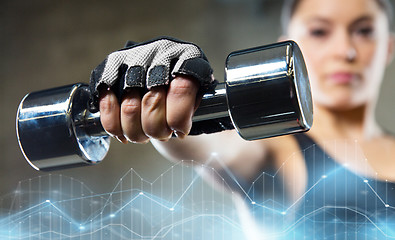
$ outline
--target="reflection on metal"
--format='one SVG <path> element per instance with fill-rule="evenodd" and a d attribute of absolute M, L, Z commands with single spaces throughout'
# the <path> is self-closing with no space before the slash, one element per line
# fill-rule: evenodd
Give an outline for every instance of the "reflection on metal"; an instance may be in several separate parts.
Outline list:
<path fill-rule="evenodd" d="M 227 97 L 229 108 L 229 114 L 238 132 L 244 139 L 251 140 L 310 130 L 312 123 L 312 102 L 308 77 L 302 54 L 296 42 L 289 41 L 265 46 L 234 52 L 229 55 L 226 62 L 226 85 Z"/>
<path fill-rule="evenodd" d="M 239 134 L 247 141 L 309 130 L 312 124 L 312 103 L 308 78 L 302 55 L 296 43 L 289 41 L 251 49 L 234 52 L 229 55 L 226 62 L 226 83 L 219 84 L 214 92 L 204 95 L 200 105 L 193 117 L 194 122 L 229 117 Z M 87 110 L 87 105 L 90 95 L 88 86 L 83 84 L 72 85 L 28 94 L 22 101 L 18 110 L 16 124 L 18 140 L 22 151 L 28 162 L 37 170 L 53 170 L 99 163 L 105 156 L 109 148 L 110 138 L 103 128 L 100 122 L 100 113 L 92 113 Z"/>
<path fill-rule="evenodd" d="M 109 148 L 110 138 L 102 128 L 98 116 L 92 121 L 83 118 L 87 111 L 85 108 L 90 95 L 87 86 L 80 84 L 76 84 L 68 86 L 32 93 L 25 96 L 18 109 L 16 125 L 18 141 L 21 149 L 25 157 L 31 166 L 38 170 L 53 170 L 78 166 L 94 164 L 100 162 L 105 156 Z M 87 130 L 92 130 L 96 129 L 95 134 L 91 131 L 88 134 Z"/>
<path fill-rule="evenodd" d="M 286 62 L 273 62 L 265 64 L 264 63 L 252 66 L 248 66 L 240 67 L 236 69 L 229 69 L 227 72 L 227 79 L 233 79 L 233 85 L 241 84 L 245 84 L 245 81 L 249 81 L 252 78 L 260 79 L 260 81 L 269 80 L 273 80 L 277 76 L 281 76 L 285 74 L 282 72 L 287 66 Z M 265 69 L 265 72 L 262 72 L 262 69 Z"/>
<path fill-rule="evenodd" d="M 226 90 L 224 84 L 220 83 L 217 87 L 214 93 L 205 94 L 202 99 L 201 102 L 192 119 L 194 123 L 195 122 L 226 117 L 228 117 L 228 108 L 226 98 Z"/>

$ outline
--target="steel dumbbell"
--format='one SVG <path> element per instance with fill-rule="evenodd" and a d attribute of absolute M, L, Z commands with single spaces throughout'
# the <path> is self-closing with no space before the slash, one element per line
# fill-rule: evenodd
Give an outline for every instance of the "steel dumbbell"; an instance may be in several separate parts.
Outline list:
<path fill-rule="evenodd" d="M 233 52 L 227 57 L 225 72 L 225 82 L 218 85 L 214 93 L 204 95 L 200 105 L 193 117 L 194 124 L 211 119 L 228 119 L 243 139 L 252 140 L 305 131 L 309 130 L 312 124 L 313 116 L 312 102 L 309 81 L 303 57 L 299 48 L 295 42 L 289 41 Z M 100 120 L 100 113 L 90 113 L 87 107 L 90 94 L 87 84 L 74 84 L 72 85 L 30 93 L 25 96 L 19 105 L 16 121 L 17 135 L 20 147 L 27 161 L 37 170 L 53 170 L 95 164 L 103 160 L 110 147 L 110 138 L 101 125 Z"/>

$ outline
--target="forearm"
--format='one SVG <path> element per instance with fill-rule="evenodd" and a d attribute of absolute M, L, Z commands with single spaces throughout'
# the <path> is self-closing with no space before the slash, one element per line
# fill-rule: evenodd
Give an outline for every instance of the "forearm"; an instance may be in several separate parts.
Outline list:
<path fill-rule="evenodd" d="M 172 139 L 166 142 L 154 140 L 151 141 L 155 148 L 166 158 L 172 161 L 179 161 L 183 160 L 188 161 L 192 161 L 197 164 L 205 164 L 217 169 L 221 169 L 225 167 L 230 169 L 239 176 L 245 177 L 246 179 L 250 178 L 256 174 L 257 166 L 264 164 L 268 149 L 263 141 L 245 141 L 234 131 L 225 131 L 220 133 L 210 134 L 204 134 L 197 136 L 189 136 L 184 139 Z"/>
<path fill-rule="evenodd" d="M 188 136 L 183 139 L 173 138 L 166 142 L 157 140 L 151 140 L 151 142 L 156 149 L 166 158 L 172 161 L 193 160 L 201 164 L 206 163 L 209 158 L 215 151 L 215 147 L 211 143 L 220 137 L 215 135 L 219 134 L 209 134 L 211 135 Z"/>

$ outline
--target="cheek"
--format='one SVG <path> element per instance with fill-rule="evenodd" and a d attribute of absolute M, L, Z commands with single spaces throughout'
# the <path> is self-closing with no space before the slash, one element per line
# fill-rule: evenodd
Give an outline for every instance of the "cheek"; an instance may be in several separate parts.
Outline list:
<path fill-rule="evenodd" d="M 359 60 L 361 67 L 365 69 L 373 67 L 380 58 L 381 58 L 380 55 L 382 55 L 377 48 L 377 43 L 364 43 L 366 44 L 361 44 L 357 45 L 358 47 L 357 51 Z"/>
<path fill-rule="evenodd" d="M 314 41 L 304 40 L 300 40 L 299 44 L 302 50 L 305 60 L 311 86 L 312 94 L 314 102 L 319 105 L 324 106 L 337 107 L 348 104 L 350 100 L 350 92 L 348 88 L 340 87 L 336 87 L 326 81 L 326 75 L 333 65 L 334 65 L 333 60 L 330 56 L 334 55 L 333 54 L 333 45 L 325 43 Z"/>
<path fill-rule="evenodd" d="M 303 55 L 305 60 L 306 66 L 308 73 L 312 92 L 312 96 L 315 103 L 319 103 L 321 104 L 330 101 L 328 98 L 329 97 L 325 90 L 324 81 L 322 81 L 324 73 L 323 74 L 325 64 L 324 62 L 326 58 L 324 57 L 326 56 L 325 49 L 322 48 L 322 45 L 317 47 L 315 43 L 310 43 L 307 41 L 300 41 L 299 44 L 302 50 Z"/>
<path fill-rule="evenodd" d="M 301 48 L 303 56 L 309 72 L 309 74 L 317 75 L 319 71 L 320 70 L 326 55 L 325 50 L 322 46 L 323 45 L 318 45 L 312 42 L 307 40 L 302 39 L 298 41 L 298 43 Z"/>
<path fill-rule="evenodd" d="M 386 50 L 384 42 L 375 42 L 377 43 L 366 44 L 360 47 L 360 62 L 366 84 L 369 88 L 376 91 L 378 88 L 383 77 L 386 65 Z"/>
<path fill-rule="evenodd" d="M 300 40 L 299 44 L 302 50 L 309 76 L 312 87 L 317 88 L 319 84 L 319 79 L 322 78 L 325 64 L 325 61 L 329 58 L 325 57 L 327 54 L 326 50 L 322 45 L 318 45 L 315 43 L 310 41 L 304 40 Z"/>

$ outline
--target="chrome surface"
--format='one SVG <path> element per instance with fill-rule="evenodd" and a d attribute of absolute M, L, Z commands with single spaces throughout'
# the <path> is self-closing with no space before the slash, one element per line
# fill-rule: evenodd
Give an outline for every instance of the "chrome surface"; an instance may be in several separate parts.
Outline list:
<path fill-rule="evenodd" d="M 229 108 L 229 113 L 235 127 L 240 135 L 247 140 L 252 140 L 305 131 L 311 128 L 313 118 L 311 92 L 308 77 L 302 54 L 296 43 L 291 41 L 287 41 L 266 46 L 233 52 L 227 58 L 225 71 L 226 77 L 226 89 Z"/>
<path fill-rule="evenodd" d="M 233 52 L 227 57 L 225 73 L 226 79 L 225 83 L 218 85 L 214 93 L 204 95 L 199 107 L 193 117 L 193 122 L 226 117 L 230 116 L 237 131 L 247 141 L 309 130 L 312 124 L 312 103 L 308 78 L 302 54 L 294 42 L 289 41 L 266 46 Z M 100 122 L 100 113 L 91 113 L 86 109 L 90 94 L 87 85 L 81 84 L 75 84 L 68 86 L 35 92 L 25 96 L 18 109 L 16 123 L 18 142 L 23 153 L 28 162 L 37 170 L 53 170 L 95 164 L 101 162 L 110 148 L 110 138 L 103 128 Z"/>
<path fill-rule="evenodd" d="M 206 94 L 204 95 L 198 108 L 195 112 L 192 121 L 195 122 L 212 119 L 215 119 L 229 116 L 228 111 L 228 107 L 226 97 L 226 91 L 224 83 L 220 83 L 216 88 L 214 93 Z"/>
<path fill-rule="evenodd" d="M 32 167 L 38 170 L 53 170 L 93 164 L 100 162 L 105 156 L 109 148 L 110 138 L 99 125 L 98 118 L 91 122 L 91 118 L 85 118 L 87 102 L 89 97 L 88 87 L 79 83 L 73 85 L 31 93 L 25 96 L 19 106 L 16 121 L 17 136 L 20 147 L 26 159 Z M 89 134 L 95 133 L 89 136 L 87 130 L 90 130 Z"/>

